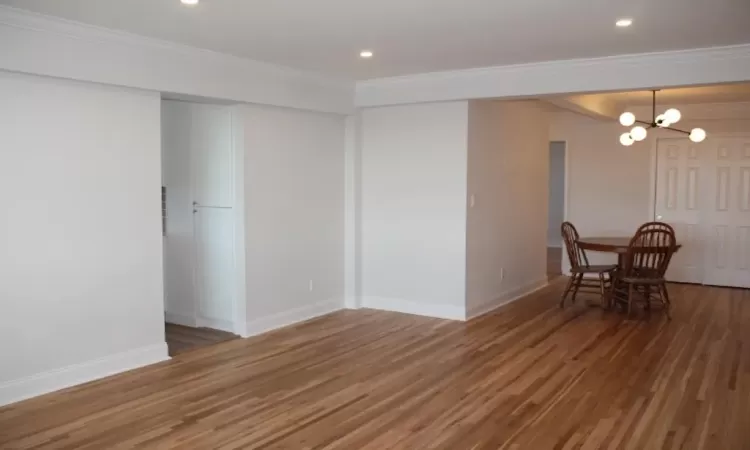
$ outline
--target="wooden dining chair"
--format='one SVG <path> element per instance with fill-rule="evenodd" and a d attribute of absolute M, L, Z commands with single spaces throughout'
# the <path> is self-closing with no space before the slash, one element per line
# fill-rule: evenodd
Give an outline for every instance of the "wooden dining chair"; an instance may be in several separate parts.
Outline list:
<path fill-rule="evenodd" d="M 673 235 L 676 235 L 673 227 L 667 223 L 663 222 L 655 221 L 651 221 L 653 222 L 648 222 L 643 224 L 638 228 L 637 233 L 642 231 L 653 230 L 663 230 L 667 231 Z"/>
<path fill-rule="evenodd" d="M 672 319 L 669 310 L 671 305 L 666 285 L 665 274 L 672 256 L 676 248 L 676 240 L 674 232 L 669 228 L 650 227 L 638 230 L 631 240 L 623 261 L 623 266 L 614 282 L 613 297 L 617 300 L 627 303 L 628 317 L 632 312 L 632 308 L 639 296 L 643 300 L 646 309 L 650 308 L 650 302 L 655 297 L 661 301 L 664 307 L 667 318 Z"/>
<path fill-rule="evenodd" d="M 599 292 L 601 299 L 603 305 L 607 302 L 608 294 L 613 278 L 613 274 L 617 269 L 617 265 L 591 265 L 584 250 L 579 247 L 578 243 L 579 235 L 574 225 L 569 222 L 564 222 L 561 227 L 561 232 L 564 244 L 570 265 L 570 277 L 560 300 L 560 307 L 563 307 L 568 294 L 572 292 L 571 302 L 575 304 L 575 299 L 578 292 Z M 585 277 L 586 275 L 598 275 L 598 280 Z"/>

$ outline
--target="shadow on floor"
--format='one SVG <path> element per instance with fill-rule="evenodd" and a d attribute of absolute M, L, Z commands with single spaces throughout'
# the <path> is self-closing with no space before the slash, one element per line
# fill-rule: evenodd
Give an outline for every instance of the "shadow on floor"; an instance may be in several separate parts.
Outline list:
<path fill-rule="evenodd" d="M 240 338 L 238 336 L 228 332 L 207 328 L 196 328 L 167 323 L 165 324 L 166 338 L 170 356 L 174 356 L 189 351 L 213 345 L 218 343 Z"/>

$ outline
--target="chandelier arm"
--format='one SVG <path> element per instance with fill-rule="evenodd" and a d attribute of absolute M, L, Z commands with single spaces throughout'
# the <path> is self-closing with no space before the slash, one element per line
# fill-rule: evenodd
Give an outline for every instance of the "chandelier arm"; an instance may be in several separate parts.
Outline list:
<path fill-rule="evenodd" d="M 636 118 L 635 122 L 638 123 L 646 125 L 648 125 L 648 128 L 652 128 L 654 127 L 653 123 L 647 122 L 648 121 L 637 120 Z"/>
<path fill-rule="evenodd" d="M 661 128 L 681 133 L 690 135 L 691 133 L 691 132 L 675 128 L 669 127 L 661 127 Z"/>

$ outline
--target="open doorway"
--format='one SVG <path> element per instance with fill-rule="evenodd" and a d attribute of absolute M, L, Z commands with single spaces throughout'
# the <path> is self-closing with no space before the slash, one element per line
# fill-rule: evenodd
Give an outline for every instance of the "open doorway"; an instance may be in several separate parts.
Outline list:
<path fill-rule="evenodd" d="M 564 220 L 565 196 L 566 143 L 562 141 L 552 141 L 549 145 L 549 178 L 547 246 L 547 275 L 549 281 L 561 276 L 562 255 L 563 251 L 560 231 L 561 225 Z"/>
<path fill-rule="evenodd" d="M 236 338 L 239 324 L 245 322 L 237 317 L 237 294 L 234 289 L 237 277 L 235 259 L 236 209 L 234 192 L 236 180 L 232 130 L 232 111 L 230 106 L 171 100 L 162 100 L 162 197 L 164 264 L 165 336 L 171 356 L 194 349 Z"/>

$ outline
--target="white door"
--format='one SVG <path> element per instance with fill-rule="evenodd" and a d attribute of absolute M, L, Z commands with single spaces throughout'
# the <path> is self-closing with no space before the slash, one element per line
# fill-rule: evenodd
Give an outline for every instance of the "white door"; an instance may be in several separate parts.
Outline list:
<path fill-rule="evenodd" d="M 672 281 L 699 283 L 722 286 L 750 287 L 750 138 L 714 136 L 697 145 L 685 138 L 669 139 L 659 139 L 657 147 L 657 180 L 655 217 L 673 225 L 679 242 L 684 246 L 674 257 L 667 276 Z"/>
<path fill-rule="evenodd" d="M 191 146 L 191 175 L 193 195 L 195 266 L 195 278 L 197 294 L 196 320 L 198 325 L 234 332 L 234 304 L 233 293 L 234 255 L 233 175 L 233 155 L 231 141 L 231 114 L 227 108 L 208 105 L 194 105 L 192 109 Z"/>
<path fill-rule="evenodd" d="M 657 183 L 655 205 L 656 219 L 668 223 L 674 227 L 677 238 L 682 247 L 674 256 L 667 274 L 667 279 L 671 281 L 694 283 L 702 283 L 704 274 L 703 251 L 700 215 L 703 201 L 701 193 L 702 179 L 706 176 L 701 149 L 697 145 L 686 139 L 659 139 L 657 146 Z"/>
<path fill-rule="evenodd" d="M 708 168 L 705 188 L 707 204 L 703 212 L 706 234 L 705 272 L 704 283 L 712 285 L 743 287 L 750 287 L 750 138 L 734 138 L 714 138 L 705 150 Z"/>
<path fill-rule="evenodd" d="M 195 230 L 194 238 L 195 246 L 196 264 L 197 310 L 197 325 L 234 332 L 233 315 L 233 290 L 234 286 L 233 273 L 233 216 L 231 208 L 220 208 L 205 207 L 196 209 L 194 216 Z"/>

